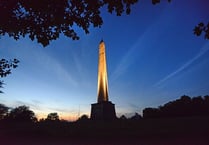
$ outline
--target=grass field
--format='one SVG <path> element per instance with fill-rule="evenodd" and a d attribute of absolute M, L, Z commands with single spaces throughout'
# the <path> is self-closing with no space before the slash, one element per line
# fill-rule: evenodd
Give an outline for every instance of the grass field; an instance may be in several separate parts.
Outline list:
<path fill-rule="evenodd" d="M 0 123 L 0 145 L 93 145 L 91 144 L 100 145 L 209 145 L 209 117 L 186 117 L 184 118 L 166 118 L 154 119 L 128 120 L 120 120 L 109 122 L 97 122 L 93 121 L 73 122 L 45 122 L 32 124 L 18 123 Z"/>

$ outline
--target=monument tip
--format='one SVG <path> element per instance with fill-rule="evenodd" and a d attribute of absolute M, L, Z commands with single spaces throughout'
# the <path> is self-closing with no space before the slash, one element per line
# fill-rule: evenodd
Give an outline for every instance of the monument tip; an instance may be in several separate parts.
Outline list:
<path fill-rule="evenodd" d="M 102 38 L 100 42 L 100 43 L 104 42 Z"/>

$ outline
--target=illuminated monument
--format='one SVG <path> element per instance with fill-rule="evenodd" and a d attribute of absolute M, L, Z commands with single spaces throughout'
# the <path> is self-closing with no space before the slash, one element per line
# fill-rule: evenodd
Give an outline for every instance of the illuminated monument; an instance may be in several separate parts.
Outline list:
<path fill-rule="evenodd" d="M 96 120 L 112 120 L 116 118 L 115 107 L 115 105 L 109 101 L 108 96 L 108 84 L 107 71 L 106 60 L 105 45 L 103 40 L 102 40 L 99 45 L 99 54 L 98 71 L 98 86 L 97 91 L 98 91 L 97 103 L 93 104 L 91 104 L 91 119 Z"/>

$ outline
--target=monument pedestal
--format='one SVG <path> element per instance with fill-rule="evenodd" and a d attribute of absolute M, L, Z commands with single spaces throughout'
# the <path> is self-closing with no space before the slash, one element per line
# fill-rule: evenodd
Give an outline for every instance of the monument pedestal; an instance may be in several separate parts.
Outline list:
<path fill-rule="evenodd" d="M 94 120 L 112 120 L 116 119 L 115 106 L 116 105 L 109 101 L 104 101 L 102 102 L 91 104 L 91 119 Z"/>

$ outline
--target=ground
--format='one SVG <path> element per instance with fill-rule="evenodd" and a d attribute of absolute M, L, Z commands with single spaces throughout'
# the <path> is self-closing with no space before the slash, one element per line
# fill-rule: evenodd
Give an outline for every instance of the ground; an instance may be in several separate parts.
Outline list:
<path fill-rule="evenodd" d="M 68 145 L 125 145 L 190 145 L 209 145 L 209 127 L 208 123 L 209 121 L 209 117 L 182 117 L 180 118 L 168 118 L 152 119 L 130 120 L 122 120 L 107 122 L 99 122 L 87 121 L 70 123 L 68 122 L 48 122 L 32 124 L 24 123 L 0 123 L 0 145 Z"/>

